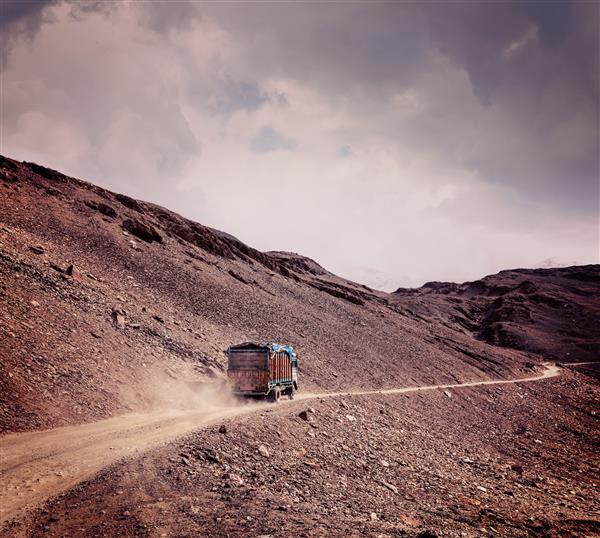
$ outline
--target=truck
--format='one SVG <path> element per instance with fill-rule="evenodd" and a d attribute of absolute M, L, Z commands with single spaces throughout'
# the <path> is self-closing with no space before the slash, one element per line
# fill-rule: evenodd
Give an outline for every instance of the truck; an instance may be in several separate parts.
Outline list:
<path fill-rule="evenodd" d="M 240 344 L 230 346 L 226 352 L 228 360 L 227 376 L 235 395 L 246 397 L 260 397 L 267 398 L 277 403 L 282 395 L 287 395 L 289 399 L 293 399 L 295 393 L 298 389 L 298 357 L 291 346 L 274 343 L 245 342 Z"/>

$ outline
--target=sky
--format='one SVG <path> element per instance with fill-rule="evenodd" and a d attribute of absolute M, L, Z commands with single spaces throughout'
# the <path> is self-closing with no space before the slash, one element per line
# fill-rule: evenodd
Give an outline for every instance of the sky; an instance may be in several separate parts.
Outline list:
<path fill-rule="evenodd" d="M 599 263 L 599 49 L 600 4 L 593 2 L 289 2 L 87 1 L 0 1 L 2 84 L 1 153 L 45 165 L 118 192 L 163 205 L 201 223 L 230 233 L 257 249 L 294 251 L 312 258 L 339 275 L 385 290 L 437 280 L 463 282 L 507 268 Z"/>

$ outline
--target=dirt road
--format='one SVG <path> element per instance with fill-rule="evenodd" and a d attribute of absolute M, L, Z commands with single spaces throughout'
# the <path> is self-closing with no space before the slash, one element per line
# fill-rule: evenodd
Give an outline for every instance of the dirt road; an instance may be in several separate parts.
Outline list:
<path fill-rule="evenodd" d="M 66 427 L 45 431 L 8 435 L 0 440 L 0 476 L 2 487 L 0 494 L 0 525 L 19 517 L 29 509 L 89 478 L 104 468 L 121 459 L 133 456 L 197 429 L 227 418 L 231 418 L 263 409 L 271 404 L 255 403 L 244 405 L 220 407 L 214 405 L 200 409 L 168 411 L 145 414 L 129 414 L 93 423 Z M 508 380 L 496 380 L 355 392 L 304 394 L 298 398 L 302 400 L 327 397 L 376 394 L 394 394 L 441 389 L 457 389 L 467 387 L 538 381 L 559 375 L 559 367 L 547 364 L 543 373 L 531 377 Z"/>
<path fill-rule="evenodd" d="M 398 394 L 431 390 L 442 389 L 462 388 L 486 385 L 492 385 L 511 384 L 525 382 L 537 381 L 557 376 L 560 372 L 559 367 L 554 364 L 546 363 L 544 371 L 539 375 L 525 378 L 504 380 L 493 380 L 469 382 L 453 384 L 427 385 L 423 386 L 365 391 L 357 391 L 313 394 L 305 393 L 298 397 L 298 399 L 304 399 L 340 396 L 380 394 L 384 395 L 389 394 Z"/>

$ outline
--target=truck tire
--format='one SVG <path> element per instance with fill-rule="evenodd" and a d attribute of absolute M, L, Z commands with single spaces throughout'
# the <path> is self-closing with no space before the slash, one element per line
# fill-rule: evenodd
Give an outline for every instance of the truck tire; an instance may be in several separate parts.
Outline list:
<path fill-rule="evenodd" d="M 293 400 L 294 399 L 295 391 L 295 387 L 293 386 L 288 389 L 288 396 L 289 400 Z"/>
<path fill-rule="evenodd" d="M 279 388 L 274 388 L 270 395 L 271 399 L 272 402 L 277 403 L 279 402 L 281 393 Z"/>

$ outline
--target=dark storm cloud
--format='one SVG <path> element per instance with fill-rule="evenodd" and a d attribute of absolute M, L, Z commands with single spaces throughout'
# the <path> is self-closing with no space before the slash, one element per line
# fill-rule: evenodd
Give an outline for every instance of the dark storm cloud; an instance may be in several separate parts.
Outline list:
<path fill-rule="evenodd" d="M 420 77 L 436 68 L 430 57 L 435 51 L 467 73 L 473 93 L 483 109 L 481 116 L 496 116 L 485 125 L 488 132 L 478 134 L 473 142 L 478 148 L 469 155 L 460 155 L 456 148 L 470 143 L 456 135 L 462 130 L 455 117 L 448 123 L 439 117 L 414 127 L 413 136 L 420 141 L 426 139 L 449 159 L 470 167 L 485 181 L 510 185 L 528 195 L 571 210 L 597 211 L 598 171 L 598 38 L 598 4 L 591 2 L 449 2 L 328 4 L 309 8 L 300 4 L 245 4 L 230 10 L 226 4 L 206 4 L 204 9 L 233 33 L 245 36 L 256 71 L 293 77 L 352 99 L 368 91 L 373 103 L 419 83 Z M 463 122 L 482 123 L 474 117 L 464 117 Z M 444 86 L 435 90 L 439 99 L 443 99 Z M 447 108 L 460 107 L 461 103 L 446 102 Z M 468 101 L 469 95 L 462 95 L 461 102 Z"/>
<path fill-rule="evenodd" d="M 107 14 L 117 8 L 118 4 L 112 0 L 1 0 L 0 5 L 0 47 L 1 53 L 0 60 L 3 68 L 7 64 L 12 47 L 15 46 L 17 40 L 23 38 L 32 40 L 44 23 L 51 23 L 55 21 L 50 8 L 65 4 L 70 6 L 69 16 L 77 20 L 81 20 L 87 15 L 98 12 Z"/>
<path fill-rule="evenodd" d="M 598 6 L 591 2 L 527 2 L 423 4 L 433 41 L 437 43 L 441 51 L 455 60 L 467 70 L 475 92 L 489 105 L 495 92 L 510 87 L 519 87 L 536 97 L 545 86 L 559 82 L 564 75 L 580 91 L 587 94 L 589 98 L 598 98 L 597 78 L 598 62 Z M 510 44 L 515 46 L 513 62 L 510 57 Z M 523 51 L 517 50 L 519 40 L 523 40 Z"/>
<path fill-rule="evenodd" d="M 598 211 L 599 142 L 598 133 L 598 73 L 599 57 L 598 4 L 590 2 L 557 2 L 542 2 L 445 4 L 441 5 L 424 4 L 432 37 L 442 51 L 466 69 L 475 94 L 485 106 L 499 108 L 509 116 L 521 135 L 521 140 L 497 138 L 498 145 L 485 146 L 469 162 L 486 180 L 513 185 L 529 196 L 544 198 L 573 210 Z"/>
<path fill-rule="evenodd" d="M 0 36 L 1 57 L 2 67 L 4 67 L 8 59 L 10 52 L 15 40 L 20 36 L 31 37 L 35 35 L 41 25 L 44 21 L 44 9 L 55 4 L 59 0 L 3 0 L 0 4 Z"/>
<path fill-rule="evenodd" d="M 34 26 L 33 21 L 37 20 L 44 8 L 55 3 L 57 0 L 4 0 L 0 5 L 0 27 L 3 31 L 9 26 L 17 22 L 30 19 L 30 24 Z"/>

